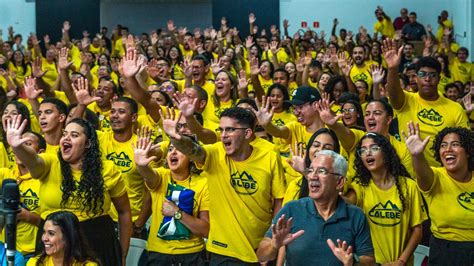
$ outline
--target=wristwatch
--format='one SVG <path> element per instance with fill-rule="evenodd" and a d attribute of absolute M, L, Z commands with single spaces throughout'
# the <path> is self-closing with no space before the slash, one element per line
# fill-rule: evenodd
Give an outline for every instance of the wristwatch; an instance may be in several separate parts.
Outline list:
<path fill-rule="evenodd" d="M 182 218 L 182 212 L 180 209 L 174 213 L 174 219 L 177 220 L 181 220 Z"/>

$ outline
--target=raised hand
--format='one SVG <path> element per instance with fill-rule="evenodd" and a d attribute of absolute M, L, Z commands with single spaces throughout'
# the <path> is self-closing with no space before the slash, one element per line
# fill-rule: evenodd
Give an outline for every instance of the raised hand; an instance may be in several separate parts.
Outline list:
<path fill-rule="evenodd" d="M 180 94 L 176 93 L 173 96 L 173 100 L 176 107 L 180 110 L 180 114 L 187 118 L 193 116 L 195 111 L 195 105 L 198 99 L 196 98 L 193 99 L 183 94 Z"/>
<path fill-rule="evenodd" d="M 256 19 L 255 15 L 253 14 L 255 13 L 250 13 L 249 16 L 249 24 L 251 24 L 255 23 Z"/>
<path fill-rule="evenodd" d="M 249 49 L 254 45 L 253 38 L 253 37 L 249 35 L 246 39 L 246 40 L 245 44 L 247 49 Z"/>
<path fill-rule="evenodd" d="M 129 34 L 126 39 L 125 44 L 126 49 L 129 50 L 127 49 L 131 48 L 135 49 L 136 47 L 135 39 L 134 39 L 133 35 Z"/>
<path fill-rule="evenodd" d="M 474 105 L 472 103 L 472 89 L 471 92 L 466 95 L 462 98 L 463 105 L 465 109 L 467 114 L 470 114 L 474 109 Z"/>
<path fill-rule="evenodd" d="M 220 60 L 216 60 L 212 59 L 211 62 L 211 68 L 214 75 L 215 75 L 219 72 L 225 68 L 223 67 L 222 66 L 221 58 L 218 59 Z"/>
<path fill-rule="evenodd" d="M 238 81 L 239 85 L 239 90 L 247 88 L 249 84 L 249 81 L 246 76 L 245 70 L 241 69 L 239 73 L 239 79 Z"/>
<path fill-rule="evenodd" d="M 122 71 L 122 75 L 127 78 L 133 77 L 137 74 L 140 69 L 140 64 L 139 66 L 136 52 L 135 47 L 129 47 L 128 49 L 127 47 L 126 55 L 122 60 L 120 64 Z"/>
<path fill-rule="evenodd" d="M 335 244 L 331 239 L 327 239 L 327 243 L 328 245 L 331 249 L 334 255 L 345 265 L 353 265 L 353 258 L 352 247 L 348 245 L 346 241 L 344 241 L 337 239 L 337 247 Z"/>
<path fill-rule="evenodd" d="M 69 50 L 67 47 L 63 47 L 59 52 L 58 65 L 59 69 L 62 70 L 66 70 L 73 64 L 72 60 L 71 62 L 68 62 L 68 56 Z"/>
<path fill-rule="evenodd" d="M 291 229 L 293 221 L 293 218 L 289 218 L 288 220 L 285 219 L 285 215 L 283 214 L 278 220 L 276 224 L 271 225 L 272 235 L 272 246 L 278 250 L 281 246 L 285 246 L 290 244 L 296 239 L 302 235 L 304 234 L 304 230 L 299 230 L 299 231 L 295 233 L 291 233 Z"/>
<path fill-rule="evenodd" d="M 374 85 L 375 84 L 379 84 L 383 82 L 382 81 L 385 75 L 385 71 L 382 65 L 378 65 L 374 64 L 370 66 L 371 75 L 373 80 Z"/>
<path fill-rule="evenodd" d="M 174 24 L 174 21 L 172 20 L 168 20 L 167 23 L 167 28 L 169 32 L 173 32 L 177 29 L 176 28 Z"/>
<path fill-rule="evenodd" d="M 41 57 L 38 57 L 34 59 L 32 66 L 32 75 L 36 78 L 40 78 L 45 75 L 47 71 L 45 73 L 42 69 L 42 62 Z"/>
<path fill-rule="evenodd" d="M 405 141 L 405 143 L 409 151 L 412 156 L 419 155 L 423 153 L 429 141 L 430 137 L 430 136 L 426 137 L 425 140 L 422 140 L 420 134 L 419 125 L 418 123 L 414 124 L 411 120 L 407 126 L 407 133 L 406 133 L 402 130 L 402 135 Z"/>
<path fill-rule="evenodd" d="M 43 38 L 45 44 L 49 44 L 50 43 L 50 39 L 49 35 L 44 35 Z"/>
<path fill-rule="evenodd" d="M 182 136 L 178 133 L 177 128 L 177 123 L 182 115 L 181 112 L 177 118 L 176 115 L 174 108 L 171 108 L 167 107 L 165 113 L 163 113 L 161 109 L 159 111 L 161 118 L 163 122 L 163 129 L 168 136 L 175 139 L 180 140 Z"/>
<path fill-rule="evenodd" d="M 398 67 L 400 63 L 403 46 L 399 48 L 398 49 L 397 43 L 395 40 L 391 39 L 384 39 L 383 42 L 382 50 L 384 58 L 385 58 L 387 65 L 388 68 L 398 68 Z"/>
<path fill-rule="evenodd" d="M 134 152 L 134 160 L 137 166 L 142 166 L 146 167 L 151 162 L 157 159 L 157 157 L 155 156 L 150 156 L 150 151 L 152 150 L 151 133 L 151 129 L 150 131 L 148 127 L 141 127 L 141 128 L 137 130 L 138 139 L 137 140 L 136 145 L 132 143 L 132 145 Z"/>
<path fill-rule="evenodd" d="M 24 86 L 25 92 L 26 95 L 29 100 L 34 100 L 38 98 L 43 92 L 43 90 L 38 88 L 36 84 L 36 78 L 30 76 L 25 78 Z"/>
<path fill-rule="evenodd" d="M 296 66 L 295 64 L 297 72 L 303 72 L 304 70 L 304 57 L 300 57 L 296 62 Z"/>
<path fill-rule="evenodd" d="M 252 110 L 256 116 L 259 124 L 263 126 L 265 126 L 271 123 L 272 122 L 272 118 L 274 114 L 274 107 L 271 107 L 271 101 L 269 100 L 264 96 L 262 96 L 262 101 L 260 102 L 257 98 L 256 101 L 258 109 L 257 111 Z"/>
<path fill-rule="evenodd" d="M 101 100 L 101 98 L 99 97 L 93 97 L 90 95 L 89 88 L 89 84 L 86 78 L 80 77 L 75 85 L 73 82 L 72 86 L 77 100 L 79 105 L 80 104 L 86 106 L 96 101 Z"/>
<path fill-rule="evenodd" d="M 64 21 L 63 24 L 63 30 L 65 31 L 69 31 L 71 27 L 70 22 L 68 21 Z"/>
<path fill-rule="evenodd" d="M 283 22 L 283 27 L 287 29 L 290 25 L 289 24 L 289 20 L 288 19 L 284 19 Z"/>
<path fill-rule="evenodd" d="M 269 46 L 271 51 L 273 55 L 276 55 L 280 49 L 278 46 L 278 42 L 277 41 L 273 41 L 269 44 L 271 45 Z"/>
<path fill-rule="evenodd" d="M 302 145 L 297 146 L 299 145 L 295 142 L 295 146 L 292 148 L 290 144 L 290 150 L 291 158 L 288 158 L 287 161 L 292 168 L 296 171 L 302 174 L 304 173 L 305 168 L 305 164 L 304 160 L 305 156 L 305 150 Z"/>
<path fill-rule="evenodd" d="M 8 144 L 13 148 L 16 148 L 20 146 L 28 140 L 28 138 L 22 138 L 22 135 L 24 131 L 27 124 L 27 120 L 25 119 L 22 120 L 22 116 L 20 115 L 15 115 L 11 118 L 7 119 L 4 123 L 4 128 L 6 131 L 6 135 Z"/>
<path fill-rule="evenodd" d="M 253 57 L 252 59 L 251 57 L 250 63 L 250 67 L 251 75 L 258 75 L 260 72 L 259 62 L 257 57 Z"/>
<path fill-rule="evenodd" d="M 190 59 L 186 58 L 187 59 L 184 59 L 180 66 L 183 70 L 183 73 L 185 77 L 191 79 L 192 77 L 192 67 Z"/>
<path fill-rule="evenodd" d="M 346 58 L 346 56 L 344 52 L 340 52 L 338 55 L 337 63 L 344 76 L 349 76 L 352 68 L 352 59 L 350 59 Z"/>
<path fill-rule="evenodd" d="M 322 94 L 322 99 L 316 104 L 316 108 L 319 113 L 321 120 L 326 124 L 330 126 L 332 126 L 336 124 L 339 119 L 344 115 L 342 114 L 336 115 L 332 112 L 331 107 L 334 102 L 330 102 L 329 98 L 329 94 L 325 93 Z"/>

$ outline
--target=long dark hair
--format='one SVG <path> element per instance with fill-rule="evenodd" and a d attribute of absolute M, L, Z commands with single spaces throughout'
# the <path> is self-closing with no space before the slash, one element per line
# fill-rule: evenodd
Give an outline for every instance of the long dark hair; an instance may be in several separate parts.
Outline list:
<path fill-rule="evenodd" d="M 309 140 L 306 146 L 306 151 L 304 160 L 305 162 L 305 166 L 306 168 L 310 166 L 311 165 L 311 161 L 309 153 L 310 153 L 310 149 L 317 136 L 321 135 L 322 134 L 326 134 L 330 135 L 334 142 L 334 152 L 339 153 L 340 153 L 340 148 L 339 141 L 336 134 L 330 129 L 326 128 L 321 128 L 314 133 Z M 305 176 L 301 180 L 299 196 L 299 198 L 303 198 L 309 196 L 309 193 L 308 182 Z"/>
<path fill-rule="evenodd" d="M 404 182 L 406 188 L 406 182 L 405 178 L 411 177 L 402 163 L 394 148 L 391 144 L 388 138 L 376 133 L 368 133 L 362 137 L 357 146 L 356 151 L 360 151 L 363 140 L 368 138 L 372 139 L 375 143 L 381 147 L 381 151 L 383 154 L 384 167 L 385 166 L 389 174 L 393 176 L 395 180 L 395 184 L 399 195 L 399 198 L 402 203 L 402 208 L 405 209 L 408 205 L 406 197 L 403 192 L 401 186 L 401 182 Z M 356 152 L 355 155 L 356 156 L 354 161 L 356 173 L 355 180 L 363 186 L 368 186 L 372 177 L 371 172 L 367 169 L 363 163 L 363 161 L 358 152 Z"/>
<path fill-rule="evenodd" d="M 82 166 L 82 175 L 80 181 L 76 182 L 73 177 L 70 164 L 64 161 L 60 150 L 58 153 L 58 157 L 60 162 L 61 172 L 63 176 L 61 187 L 62 194 L 61 207 L 65 207 L 68 203 L 70 198 L 73 197 L 73 201 L 78 203 L 82 207 L 82 211 L 91 217 L 103 213 L 104 195 L 105 186 L 102 174 L 102 163 L 98 140 L 96 132 L 93 127 L 88 121 L 78 118 L 71 120 L 70 123 L 75 123 L 82 127 L 89 143 L 84 152 Z"/>
<path fill-rule="evenodd" d="M 90 249 L 83 232 L 80 227 L 78 218 L 72 213 L 68 211 L 60 211 L 49 214 L 46 218 L 46 222 L 51 221 L 53 225 L 60 227 L 63 236 L 64 246 L 64 252 L 63 265 L 69 266 L 78 262 L 83 264 L 87 261 L 98 262 L 94 257 Z M 44 265 L 44 261 L 47 255 L 44 249 L 44 245 L 42 245 L 43 249 L 36 265 Z"/>
<path fill-rule="evenodd" d="M 266 95 L 267 98 L 270 97 L 272 89 L 278 89 L 283 95 L 283 106 L 282 104 L 283 110 L 288 113 L 291 106 L 288 101 L 290 100 L 288 89 L 282 85 L 277 83 L 273 83 L 268 89 Z"/>
<path fill-rule="evenodd" d="M 9 104 L 14 105 L 17 110 L 17 113 L 21 115 L 22 119 L 26 119 L 27 123 L 24 132 L 31 131 L 31 123 L 30 114 L 28 109 L 26 105 L 16 100 L 12 100 L 12 101 L 7 102 L 2 110 L 2 117 L 5 110 L 8 106 Z M 5 148 L 9 147 L 6 136 L 6 132 L 4 128 L 1 132 L 3 139 L 2 137 L 2 141 L 3 143 Z"/>

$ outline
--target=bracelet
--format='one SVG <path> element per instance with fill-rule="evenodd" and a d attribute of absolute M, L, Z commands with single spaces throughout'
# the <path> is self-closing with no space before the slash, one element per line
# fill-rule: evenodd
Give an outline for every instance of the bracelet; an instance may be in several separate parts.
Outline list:
<path fill-rule="evenodd" d="M 134 231 L 136 233 L 142 233 L 142 232 L 144 228 L 143 226 L 141 227 L 136 226 L 134 222 L 132 225 L 133 232 Z"/>

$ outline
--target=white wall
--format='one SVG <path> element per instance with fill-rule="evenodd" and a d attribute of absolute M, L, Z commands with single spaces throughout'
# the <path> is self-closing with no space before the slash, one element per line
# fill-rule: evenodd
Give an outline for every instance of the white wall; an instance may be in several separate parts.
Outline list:
<path fill-rule="evenodd" d="M 36 32 L 36 26 L 35 2 L 27 2 L 24 0 L 0 0 L 0 27 L 3 31 L 3 39 L 7 41 L 8 35 L 8 31 L 7 30 L 9 26 L 13 26 L 16 35 L 18 33 L 22 34 L 25 43 L 26 37 L 31 32 Z"/>
<path fill-rule="evenodd" d="M 437 28 L 437 18 L 442 10 L 447 10 L 449 14 L 449 18 L 453 21 L 455 26 L 456 40 L 460 45 L 468 47 L 470 51 L 474 52 L 473 26 L 474 6 L 471 0 L 404 0 L 390 1 L 368 0 L 280 0 L 280 18 L 281 24 L 284 18 L 289 18 L 290 22 L 289 32 L 292 34 L 301 27 L 301 21 L 307 21 L 309 26 L 313 26 L 313 21 L 319 21 L 320 27 L 317 31 L 324 30 L 328 36 L 332 27 L 333 19 L 337 17 L 339 21 L 338 29 L 345 28 L 357 33 L 359 26 L 364 25 L 372 34 L 373 30 L 373 25 L 376 21 L 374 11 L 378 5 L 382 5 L 385 12 L 393 19 L 399 16 L 399 12 L 402 7 L 408 8 L 409 12 L 413 11 L 417 13 L 418 21 L 424 25 L 431 24 L 436 32 Z"/>

